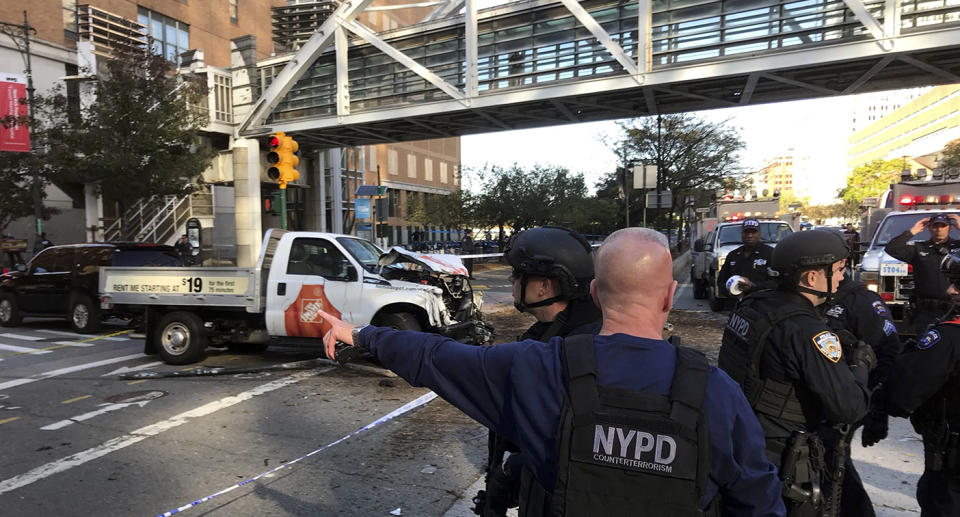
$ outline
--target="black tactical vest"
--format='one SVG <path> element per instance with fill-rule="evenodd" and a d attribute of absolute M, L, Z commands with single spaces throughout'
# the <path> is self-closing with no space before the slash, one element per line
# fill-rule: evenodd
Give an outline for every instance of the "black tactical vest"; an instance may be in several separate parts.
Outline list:
<path fill-rule="evenodd" d="M 739 383 L 750 405 L 756 413 L 765 415 L 775 420 L 784 420 L 807 427 L 808 422 L 793 384 L 761 377 L 759 370 L 761 358 L 770 332 L 781 322 L 794 316 L 806 314 L 819 318 L 814 308 L 791 305 L 770 312 L 771 299 L 777 297 L 777 291 L 750 292 L 741 302 L 726 324 L 719 356 L 719 366 L 734 380 Z M 774 307 L 783 304 L 773 303 Z"/>
<path fill-rule="evenodd" d="M 568 388 L 558 434 L 557 478 L 553 495 L 547 507 L 554 516 L 619 515 L 697 516 L 705 514 L 701 508 L 710 468 L 710 456 L 708 430 L 703 405 L 709 369 L 706 358 L 691 349 L 679 348 L 670 397 L 658 396 L 642 392 L 597 386 L 593 335 L 578 335 L 564 339 L 562 357 Z"/>

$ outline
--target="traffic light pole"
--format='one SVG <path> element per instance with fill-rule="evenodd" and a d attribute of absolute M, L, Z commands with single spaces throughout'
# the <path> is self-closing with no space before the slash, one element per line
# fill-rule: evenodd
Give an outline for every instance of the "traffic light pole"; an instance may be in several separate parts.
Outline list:
<path fill-rule="evenodd" d="M 279 188 L 279 199 L 281 222 L 281 229 L 286 230 L 287 228 L 287 219 L 286 186 L 284 185 Z"/>

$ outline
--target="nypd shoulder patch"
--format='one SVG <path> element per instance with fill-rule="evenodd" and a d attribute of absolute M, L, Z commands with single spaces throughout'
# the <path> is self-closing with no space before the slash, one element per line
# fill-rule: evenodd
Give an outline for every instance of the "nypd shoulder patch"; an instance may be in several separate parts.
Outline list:
<path fill-rule="evenodd" d="M 837 363 L 842 356 L 842 349 L 840 340 L 838 336 L 832 332 L 827 331 L 823 331 L 814 336 L 812 340 L 818 351 L 831 361 Z"/>
<path fill-rule="evenodd" d="M 877 300 L 872 303 L 872 306 L 876 314 L 883 316 L 885 316 L 888 314 L 888 310 L 886 306 L 881 300 Z"/>
<path fill-rule="evenodd" d="M 930 348 L 941 340 L 941 336 L 938 330 L 934 329 L 930 329 L 921 339 L 917 342 L 916 347 L 921 350 Z"/>
<path fill-rule="evenodd" d="M 890 336 L 897 333 L 896 325 L 891 321 L 886 319 L 884 321 L 883 330 L 886 336 Z"/>
<path fill-rule="evenodd" d="M 826 313 L 827 317 L 840 318 L 843 316 L 844 311 L 844 307 L 840 305 L 834 305 L 827 310 Z"/>

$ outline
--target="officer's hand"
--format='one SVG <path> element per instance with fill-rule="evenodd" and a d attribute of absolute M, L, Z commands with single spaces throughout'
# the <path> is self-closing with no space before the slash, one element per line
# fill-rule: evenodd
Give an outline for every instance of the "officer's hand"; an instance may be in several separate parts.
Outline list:
<path fill-rule="evenodd" d="M 862 341 L 858 341 L 853 348 L 851 353 L 850 364 L 859 366 L 865 369 L 869 372 L 875 368 L 877 364 L 877 358 L 873 348 Z"/>
<path fill-rule="evenodd" d="M 325 352 L 328 358 L 332 358 L 336 357 L 336 352 L 335 348 L 337 341 L 339 341 L 349 345 L 353 345 L 352 331 L 356 326 L 352 324 L 345 322 L 334 316 L 320 309 L 319 314 L 324 321 L 331 325 L 331 329 L 324 335 L 323 340 Z"/>
<path fill-rule="evenodd" d="M 861 436 L 862 444 L 865 448 L 871 446 L 886 438 L 888 434 L 888 416 L 885 412 L 874 409 L 869 412 L 863 421 L 863 427 Z"/>
<path fill-rule="evenodd" d="M 949 214 L 948 216 L 951 220 L 952 225 L 957 228 L 960 229 L 960 215 L 956 214 Z"/>
<path fill-rule="evenodd" d="M 929 217 L 918 220 L 910 229 L 911 234 L 915 235 L 923 231 L 930 219 Z"/>

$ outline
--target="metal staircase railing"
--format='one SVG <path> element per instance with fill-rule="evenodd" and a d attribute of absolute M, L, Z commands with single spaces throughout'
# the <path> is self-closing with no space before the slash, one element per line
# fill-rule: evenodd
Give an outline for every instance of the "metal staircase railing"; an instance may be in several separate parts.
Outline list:
<path fill-rule="evenodd" d="M 108 227 L 104 231 L 104 240 L 109 241 L 123 241 L 165 243 L 169 241 L 186 222 L 190 218 L 196 216 L 213 217 L 212 194 L 202 191 L 190 195 L 182 196 L 152 196 L 139 201 Z"/>

